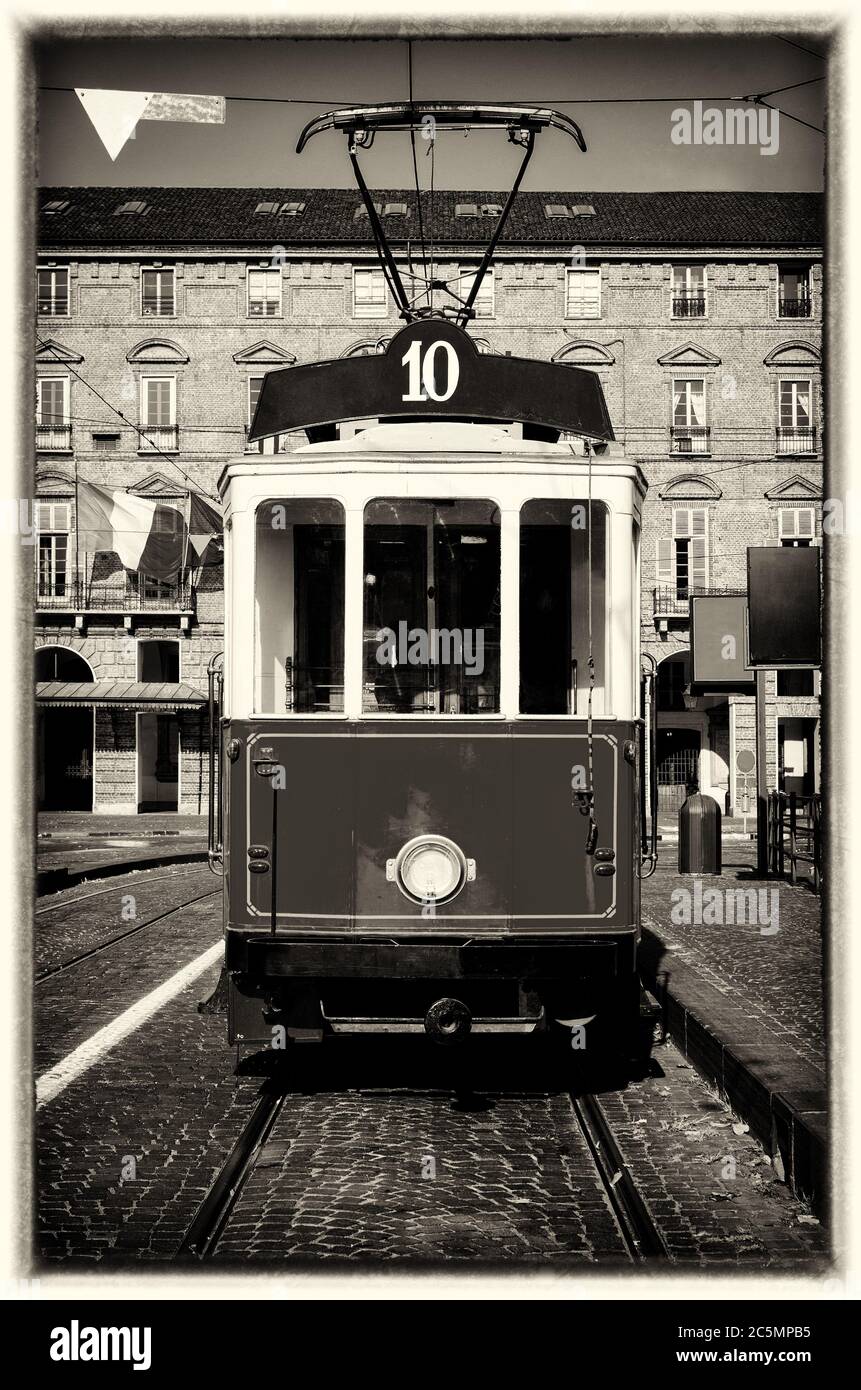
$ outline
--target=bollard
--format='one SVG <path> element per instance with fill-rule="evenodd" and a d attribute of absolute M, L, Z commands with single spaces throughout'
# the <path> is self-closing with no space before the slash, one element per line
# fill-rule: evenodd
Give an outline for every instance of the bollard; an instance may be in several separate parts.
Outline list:
<path fill-rule="evenodd" d="M 688 789 L 688 795 L 679 812 L 679 873 L 720 875 L 721 871 L 721 812 L 718 803 L 711 797 L 702 794 L 694 787 Z"/>

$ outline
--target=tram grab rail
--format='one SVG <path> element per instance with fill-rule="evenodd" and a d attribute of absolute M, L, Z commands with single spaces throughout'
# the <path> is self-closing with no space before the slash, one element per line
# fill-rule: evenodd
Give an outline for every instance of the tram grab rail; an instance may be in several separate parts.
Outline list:
<path fill-rule="evenodd" d="M 208 667 L 208 860 L 211 871 L 217 872 L 215 865 L 223 863 L 223 775 L 221 751 L 221 712 L 223 700 L 223 652 L 212 657 Z"/>
<path fill-rule="evenodd" d="M 797 881 L 797 864 L 810 864 L 812 872 L 812 887 L 818 894 L 821 888 L 822 866 L 821 794 L 805 795 L 772 791 L 768 798 L 768 852 L 769 872 L 782 876 L 787 874 L 787 859 L 789 882 L 794 885 Z"/>

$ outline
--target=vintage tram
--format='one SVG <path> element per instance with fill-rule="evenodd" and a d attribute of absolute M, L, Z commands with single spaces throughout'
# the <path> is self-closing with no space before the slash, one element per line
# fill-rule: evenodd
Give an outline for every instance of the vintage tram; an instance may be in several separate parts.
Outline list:
<path fill-rule="evenodd" d="M 637 957 L 643 841 L 644 724 L 641 717 L 639 535 L 645 483 L 639 467 L 616 447 L 597 376 L 565 365 L 482 354 L 462 327 L 432 317 L 403 327 L 381 354 L 287 369 L 267 376 L 251 438 L 304 426 L 311 442 L 291 452 L 248 454 L 226 463 L 220 482 L 225 518 L 225 646 L 223 673 L 214 671 L 211 856 L 223 865 L 229 1037 L 238 1044 L 270 1044 L 276 1026 L 286 1038 L 319 1039 L 340 1030 L 423 1031 L 441 1042 L 462 1039 L 471 1031 L 608 1025 L 602 1037 L 620 1037 L 639 1012 Z"/>

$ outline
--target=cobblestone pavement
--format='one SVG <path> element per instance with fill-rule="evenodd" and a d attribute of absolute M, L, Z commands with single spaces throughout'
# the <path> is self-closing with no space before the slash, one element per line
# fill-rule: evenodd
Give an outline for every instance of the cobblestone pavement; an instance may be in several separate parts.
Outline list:
<path fill-rule="evenodd" d="M 83 883 L 63 892 L 46 896 L 39 901 L 34 920 L 34 969 L 37 976 L 85 952 L 93 950 L 193 897 L 219 887 L 219 883 L 206 866 L 168 866 L 112 878 L 101 884 Z"/>
<path fill-rule="evenodd" d="M 152 859 L 155 855 L 162 860 L 190 853 L 205 853 L 207 840 L 207 817 L 166 814 L 151 814 L 114 816 L 88 813 L 58 812 L 39 814 L 37 837 L 37 869 L 41 872 L 65 868 L 71 872 L 96 871 L 108 865 Z"/>
<path fill-rule="evenodd" d="M 215 896 L 207 897 L 77 963 L 34 984 L 34 1059 L 37 1073 L 47 1070 L 89 1037 L 219 940 L 221 935 L 220 887 L 206 870 L 208 878 L 196 890 L 183 892 L 184 899 L 214 891 Z M 129 892 L 131 879 L 127 876 L 117 881 L 119 894 Z M 98 906 L 106 901 L 100 897 L 89 905 L 105 914 L 114 910 Z"/>
<path fill-rule="evenodd" d="M 218 974 L 214 968 L 183 991 L 36 1112 L 38 1252 L 48 1264 L 158 1264 L 174 1259 L 183 1236 L 252 1111 L 263 1077 L 287 1068 L 285 1104 L 222 1237 L 213 1265 L 352 1260 L 456 1261 L 616 1266 L 623 1257 L 619 1234 L 571 1113 L 564 1085 L 537 1039 L 475 1038 L 466 1053 L 433 1047 L 423 1039 L 336 1038 L 322 1047 L 250 1055 L 236 1075 L 223 1015 L 198 1014 L 196 1002 L 210 994 Z M 777 1180 L 762 1151 L 669 1043 L 656 1048 L 650 1075 L 604 1088 L 601 1097 L 616 1136 L 678 1259 L 698 1263 L 809 1270 L 825 1258 L 825 1233 Z M 36 1072 L 40 1074 L 220 938 L 218 897 L 188 907 L 44 982 L 36 991 Z M 116 905 L 108 894 L 89 903 L 98 919 L 79 939 L 97 942 L 116 925 Z M 117 880 L 117 893 L 143 876 Z M 48 939 L 51 913 L 38 929 Z"/>
<path fill-rule="evenodd" d="M 217 1246 L 214 1263 L 344 1260 L 465 1261 L 627 1265 L 623 1247 L 559 1076 L 536 1039 L 496 1040 L 476 1052 L 470 1075 L 471 1099 L 427 1086 L 450 1076 L 456 1059 L 444 1057 L 442 1078 L 437 1054 L 404 1044 L 396 1075 L 381 1052 L 390 1042 L 368 1050 L 351 1039 L 336 1040 L 343 1051 L 340 1069 L 321 1057 L 291 1090 Z M 650 1201 L 675 1261 L 809 1269 L 823 1260 L 827 1244 L 824 1231 L 780 1184 L 761 1150 L 670 1043 L 657 1048 L 647 1077 L 602 1092 L 601 1101 L 638 1184 Z M 397 1087 L 404 1070 L 412 1070 L 414 1086 Z"/>
<path fill-rule="evenodd" d="M 774 893 L 779 911 L 779 931 L 765 936 L 756 925 L 677 925 L 672 922 L 673 892 L 681 887 L 693 893 L 694 877 L 678 874 L 676 848 L 665 851 L 655 874 L 642 885 L 643 923 L 663 947 L 664 956 L 657 969 L 670 969 L 674 954 L 697 970 L 709 983 L 746 1009 L 751 1019 L 761 1020 L 764 1034 L 772 1043 L 783 1042 L 805 1060 L 823 1069 L 826 1060 L 822 978 L 822 939 L 821 900 L 808 887 L 775 880 L 763 881 L 755 878 L 755 851 L 734 844 L 725 855 L 723 875 L 702 878 L 703 889 L 731 890 L 752 888 L 767 891 L 769 911 Z"/>

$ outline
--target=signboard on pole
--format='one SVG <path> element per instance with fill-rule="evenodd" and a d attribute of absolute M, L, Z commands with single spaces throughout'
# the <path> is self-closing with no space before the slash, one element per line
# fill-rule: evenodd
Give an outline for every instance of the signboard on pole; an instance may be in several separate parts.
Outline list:
<path fill-rule="evenodd" d="M 753 668 L 771 669 L 820 666 L 822 656 L 821 629 L 821 554 L 818 546 L 802 547 L 749 547 L 747 551 L 748 586 L 748 665 Z"/>
<path fill-rule="evenodd" d="M 691 690 L 693 694 L 753 694 L 755 690 L 755 673 L 746 664 L 746 636 L 747 600 L 744 594 L 729 595 L 694 595 L 690 601 L 691 633 Z"/>

